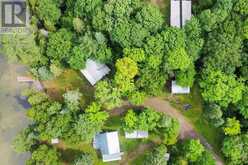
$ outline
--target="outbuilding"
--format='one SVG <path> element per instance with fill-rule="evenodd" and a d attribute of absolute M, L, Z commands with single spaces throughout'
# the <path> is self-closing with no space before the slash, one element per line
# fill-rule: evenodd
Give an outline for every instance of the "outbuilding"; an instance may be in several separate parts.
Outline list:
<path fill-rule="evenodd" d="M 176 81 L 172 81 L 171 88 L 172 95 L 173 94 L 189 94 L 190 92 L 190 87 L 184 87 L 177 84 Z"/>
<path fill-rule="evenodd" d="M 135 139 L 148 138 L 148 135 L 149 137 L 148 131 L 132 131 L 134 132 L 129 133 L 131 132 L 125 132 L 125 137 L 128 139 Z"/>
<path fill-rule="evenodd" d="M 119 132 L 115 131 L 113 132 L 109 132 L 98 134 L 96 135 L 94 139 L 93 146 L 95 149 L 99 149 L 101 151 L 103 162 L 108 162 L 112 161 L 121 160 L 121 156 L 124 154 L 121 152 L 120 151 L 120 147 L 118 133 Z"/>
<path fill-rule="evenodd" d="M 52 139 L 51 140 L 51 144 L 58 144 L 59 143 L 59 139 L 58 138 L 54 138 Z"/>
<path fill-rule="evenodd" d="M 174 27 L 182 28 L 186 23 L 187 21 L 191 19 L 192 15 L 192 1 L 190 0 L 171 0 L 170 7 L 170 25 Z"/>
<path fill-rule="evenodd" d="M 101 64 L 93 60 L 89 59 L 86 62 L 86 66 L 85 68 L 81 70 L 81 72 L 90 83 L 92 85 L 94 85 L 106 75 L 110 72 L 110 70 L 105 64 Z"/>

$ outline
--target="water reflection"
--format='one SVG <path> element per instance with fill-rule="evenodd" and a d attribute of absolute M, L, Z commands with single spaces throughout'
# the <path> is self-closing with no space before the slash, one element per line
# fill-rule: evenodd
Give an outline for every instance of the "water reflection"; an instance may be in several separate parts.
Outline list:
<path fill-rule="evenodd" d="M 21 75 L 25 74 L 26 68 L 22 66 L 15 64 L 8 64 L 4 58 L 0 54 L 0 155 L 1 165 L 24 165 L 25 160 L 28 156 L 28 154 L 18 154 L 13 151 L 11 147 L 11 141 L 20 130 L 27 126 L 28 121 L 25 115 L 25 108 L 29 107 L 24 98 L 20 97 L 21 90 L 27 87 L 27 84 L 21 84 L 17 83 L 16 79 L 17 75 Z"/>

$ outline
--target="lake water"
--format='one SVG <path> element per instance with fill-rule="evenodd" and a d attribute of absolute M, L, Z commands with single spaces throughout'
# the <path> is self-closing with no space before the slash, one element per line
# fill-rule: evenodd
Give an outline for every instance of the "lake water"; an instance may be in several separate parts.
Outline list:
<path fill-rule="evenodd" d="M 15 64 L 8 64 L 6 60 L 0 54 L 0 162 L 1 165 L 24 165 L 27 158 L 28 158 L 29 154 L 19 154 L 15 153 L 11 147 L 11 141 L 20 130 L 24 128 L 28 125 L 28 120 L 25 115 L 25 111 L 24 106 L 25 102 L 21 101 L 20 94 L 21 90 L 27 87 L 27 84 L 21 84 L 16 81 L 17 76 L 25 75 L 27 69 L 23 66 Z"/>

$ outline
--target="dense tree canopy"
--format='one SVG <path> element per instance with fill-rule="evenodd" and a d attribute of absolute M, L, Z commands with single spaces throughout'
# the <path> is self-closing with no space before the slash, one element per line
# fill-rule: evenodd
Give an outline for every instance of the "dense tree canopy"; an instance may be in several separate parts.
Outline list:
<path fill-rule="evenodd" d="M 227 75 L 220 71 L 217 71 L 211 70 L 207 73 L 204 73 L 203 78 L 204 79 L 200 84 L 200 85 L 203 89 L 202 94 L 204 98 L 206 101 L 216 103 L 224 107 L 226 107 L 231 103 L 236 103 L 241 100 L 244 87 L 244 84 L 238 80 L 237 81 L 235 75 Z"/>

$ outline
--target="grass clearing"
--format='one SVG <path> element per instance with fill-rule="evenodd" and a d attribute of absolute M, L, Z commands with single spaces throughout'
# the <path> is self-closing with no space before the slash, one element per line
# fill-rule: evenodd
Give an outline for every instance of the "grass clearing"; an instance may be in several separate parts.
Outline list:
<path fill-rule="evenodd" d="M 213 146 L 215 151 L 221 155 L 220 152 L 221 145 L 223 138 L 223 134 L 221 129 L 220 128 L 216 128 L 212 125 L 204 118 L 203 113 L 203 100 L 200 94 L 199 87 L 195 85 L 192 89 L 190 95 L 178 95 L 174 97 L 170 100 L 171 104 L 183 114 L 188 120 L 192 122 L 197 132 L 205 137 L 209 143 Z M 187 111 L 184 110 L 183 107 L 186 104 L 191 104 L 193 108 Z"/>
<path fill-rule="evenodd" d="M 53 98 L 58 99 L 56 100 L 61 100 L 63 99 L 62 96 L 66 91 L 70 90 L 74 90 L 79 89 L 83 95 L 81 102 L 81 105 L 87 105 L 87 103 L 90 103 L 93 99 L 94 89 L 88 82 L 79 72 L 72 70 L 65 70 L 60 76 L 53 80 L 45 81 L 43 83 L 44 86 L 47 91 L 46 92 Z"/>

